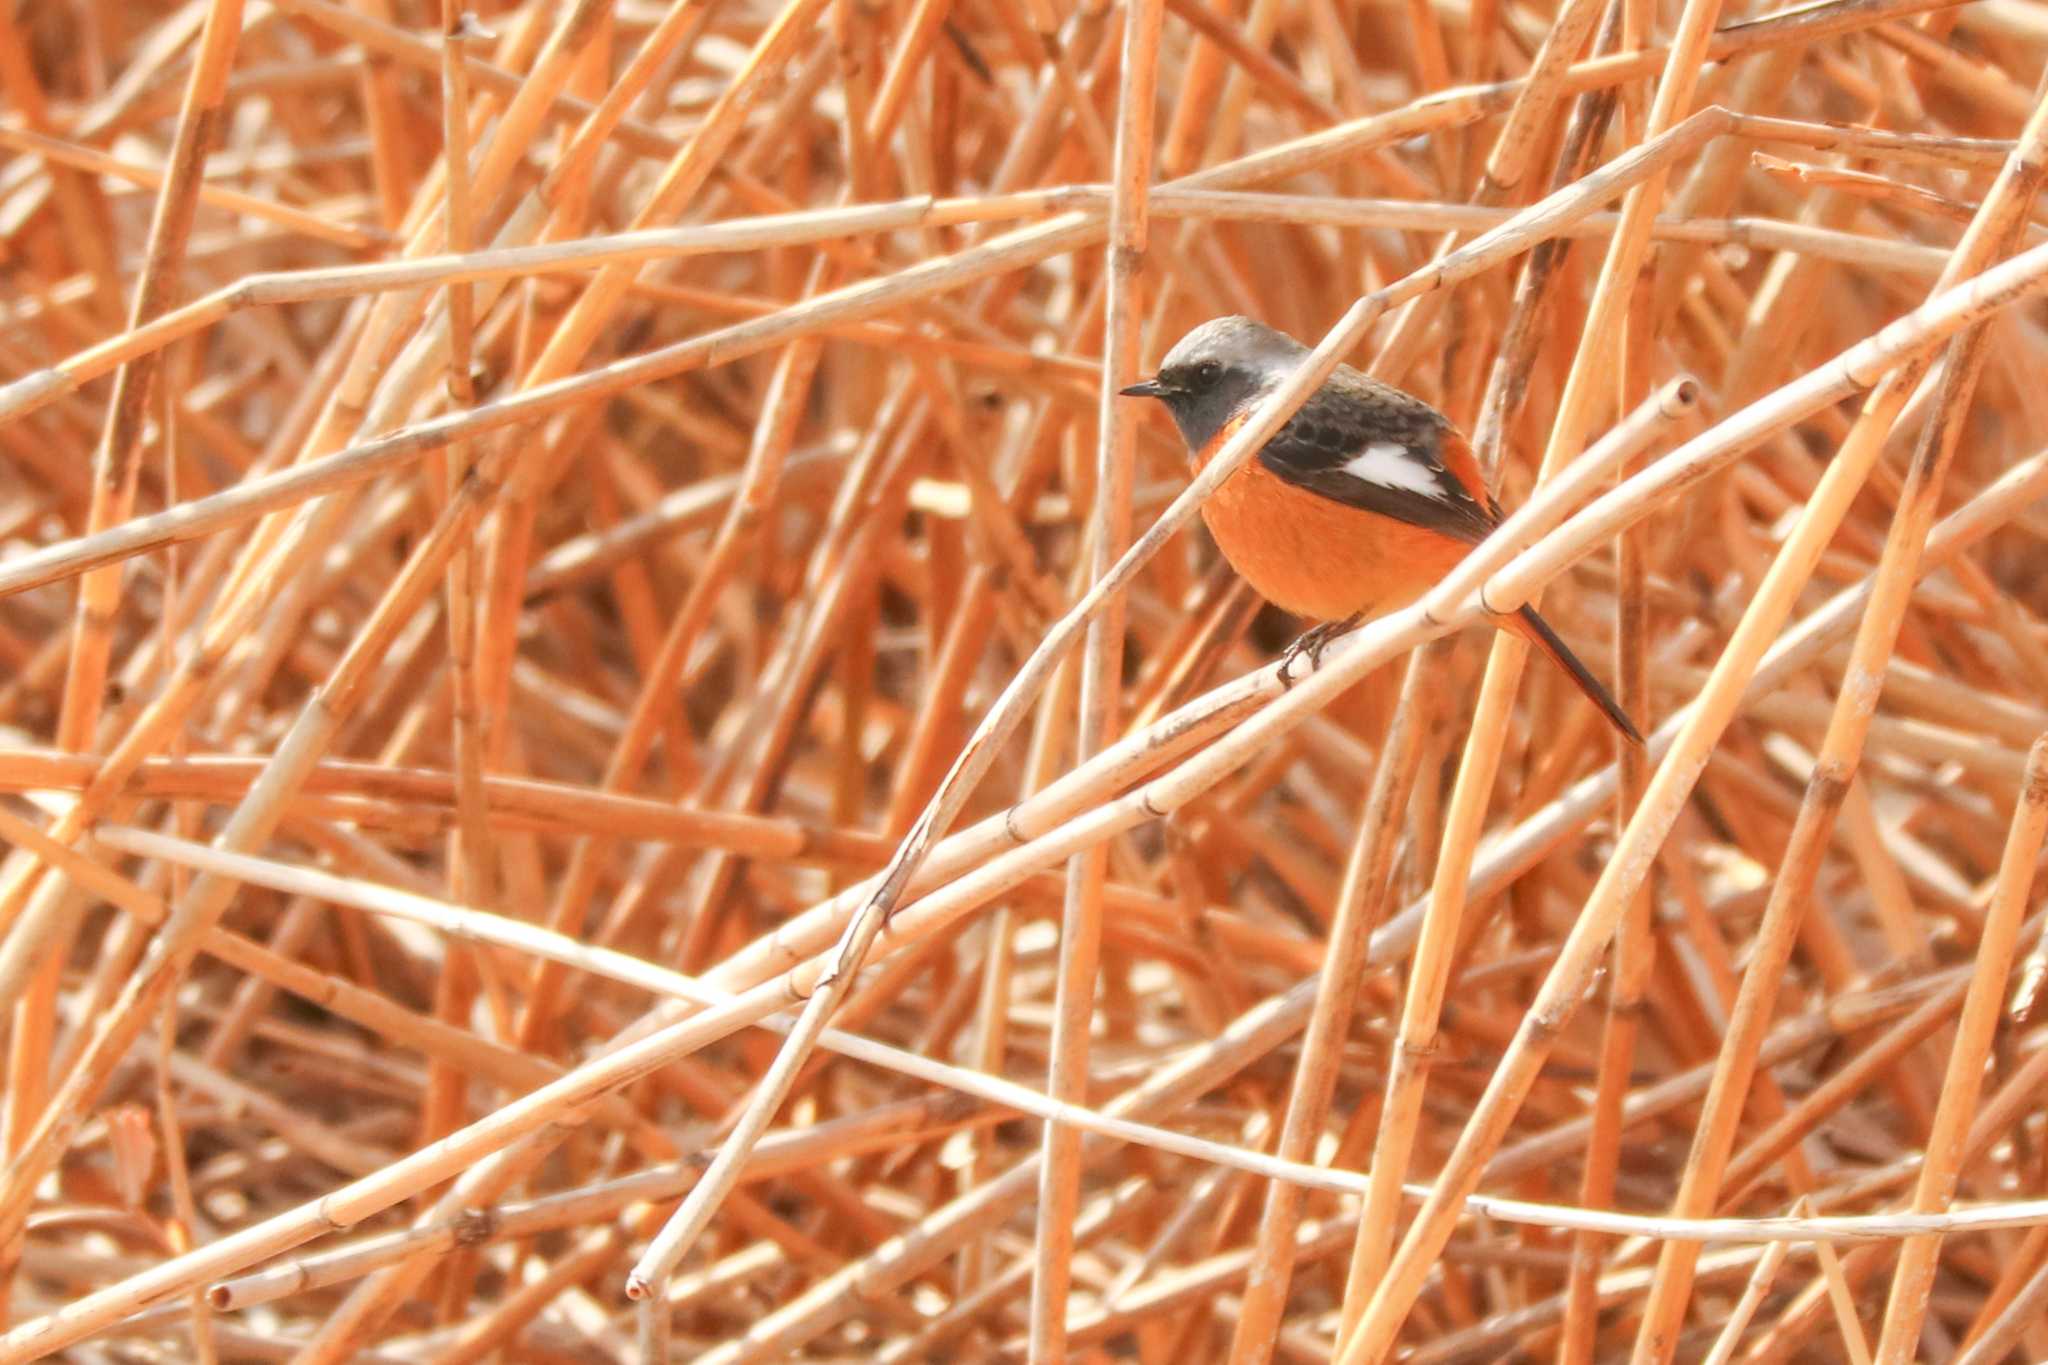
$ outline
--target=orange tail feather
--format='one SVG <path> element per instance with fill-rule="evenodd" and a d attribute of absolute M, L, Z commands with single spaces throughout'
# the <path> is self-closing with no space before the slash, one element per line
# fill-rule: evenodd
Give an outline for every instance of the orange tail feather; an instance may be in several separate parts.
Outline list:
<path fill-rule="evenodd" d="M 1524 605 L 1513 618 L 1502 619 L 1501 623 L 1527 638 L 1569 675 L 1582 693 L 1596 705 L 1620 734 L 1638 747 L 1643 746 L 1644 740 L 1630 718 L 1615 699 L 1563 642 L 1533 608 Z"/>

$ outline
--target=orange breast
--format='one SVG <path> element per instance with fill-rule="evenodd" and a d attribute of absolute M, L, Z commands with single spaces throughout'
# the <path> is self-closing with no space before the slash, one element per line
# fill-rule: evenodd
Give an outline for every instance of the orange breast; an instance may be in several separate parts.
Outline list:
<path fill-rule="evenodd" d="M 1225 556 L 1262 596 L 1294 614 L 1321 620 L 1343 619 L 1357 613 L 1378 615 L 1410 604 L 1461 560 L 1471 547 L 1455 539 L 1392 518 L 1350 507 L 1294 486 L 1270 472 L 1254 456 L 1203 505 L 1202 516 Z M 1209 449 L 1220 447 L 1222 436 Z"/>

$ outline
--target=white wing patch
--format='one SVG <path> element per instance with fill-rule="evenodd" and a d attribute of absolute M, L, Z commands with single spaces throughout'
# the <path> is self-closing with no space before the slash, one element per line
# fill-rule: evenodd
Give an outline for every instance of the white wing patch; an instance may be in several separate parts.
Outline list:
<path fill-rule="evenodd" d="M 1440 501 L 1448 501 L 1445 491 L 1433 470 L 1415 456 L 1406 445 L 1389 442 L 1379 442 L 1370 445 L 1343 465 L 1343 472 L 1363 482 L 1411 492 Z"/>

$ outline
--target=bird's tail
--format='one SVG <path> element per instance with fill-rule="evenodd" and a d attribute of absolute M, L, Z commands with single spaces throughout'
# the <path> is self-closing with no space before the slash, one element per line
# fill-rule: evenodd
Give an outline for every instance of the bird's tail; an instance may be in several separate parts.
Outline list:
<path fill-rule="evenodd" d="M 1645 742 L 1627 714 L 1607 690 L 1572 652 L 1533 608 L 1524 605 L 1515 616 L 1502 622 L 1527 638 L 1569 675 L 1582 693 L 1599 708 L 1616 730 L 1631 743 L 1641 747 Z"/>

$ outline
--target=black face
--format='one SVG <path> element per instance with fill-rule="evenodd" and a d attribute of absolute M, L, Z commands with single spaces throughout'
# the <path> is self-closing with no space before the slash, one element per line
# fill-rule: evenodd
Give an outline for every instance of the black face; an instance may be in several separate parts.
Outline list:
<path fill-rule="evenodd" d="M 1264 375 L 1211 358 L 1194 358 L 1164 367 L 1155 378 L 1122 391 L 1125 395 L 1157 398 L 1165 403 L 1191 449 L 1201 451 L 1223 426 L 1265 387 Z"/>
<path fill-rule="evenodd" d="M 1162 372 L 1162 378 L 1171 375 L 1176 385 L 1190 392 L 1198 392 L 1217 383 L 1225 369 L 1219 361 L 1207 359 L 1176 366 L 1172 370 Z"/>

